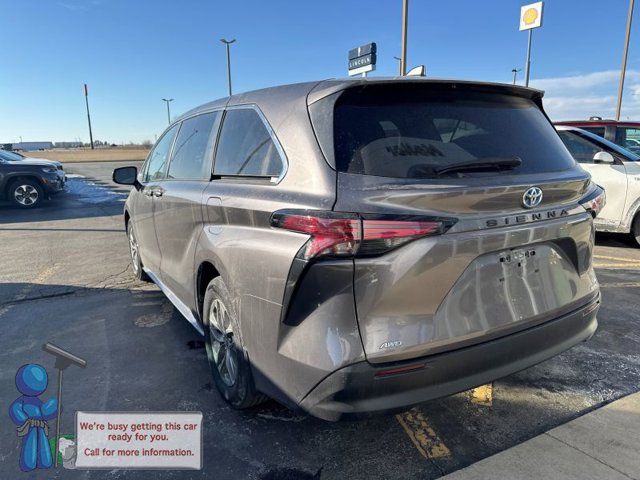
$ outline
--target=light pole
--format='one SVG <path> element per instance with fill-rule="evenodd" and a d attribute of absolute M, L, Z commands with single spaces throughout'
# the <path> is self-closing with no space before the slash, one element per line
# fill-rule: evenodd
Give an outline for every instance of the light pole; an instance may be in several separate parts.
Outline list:
<path fill-rule="evenodd" d="M 399 69 L 399 75 L 402 76 L 402 68 L 401 64 L 402 60 L 400 57 L 394 56 L 393 58 L 398 61 Z"/>
<path fill-rule="evenodd" d="M 227 70 L 228 84 L 228 88 L 229 96 L 233 95 L 232 94 L 231 70 L 230 63 L 230 45 L 236 41 L 235 39 L 229 40 L 224 39 L 220 39 L 220 41 L 226 45 L 227 61 Z"/>
<path fill-rule="evenodd" d="M 628 53 L 632 21 L 634 5 L 634 0 L 630 0 L 629 3 L 628 15 L 627 19 L 625 40 L 619 85 L 615 120 L 619 121 L 621 112 L 622 98 L 624 86 Z"/>
<path fill-rule="evenodd" d="M 514 68 L 512 69 L 513 77 L 513 85 L 516 85 L 517 73 L 521 71 L 523 69 L 518 69 Z"/>
<path fill-rule="evenodd" d="M 92 150 L 94 149 L 94 145 L 92 133 L 91 119 L 90 116 L 88 100 L 88 89 L 87 84 L 84 84 L 84 90 L 86 106 L 87 114 L 88 124 L 90 139 L 90 145 Z"/>
<path fill-rule="evenodd" d="M 162 99 L 165 103 L 166 101 L 167 110 L 167 114 L 168 124 L 171 124 L 170 109 L 170 101 L 171 103 L 174 99 L 173 98 L 167 99 L 164 98 Z"/>
<path fill-rule="evenodd" d="M 409 0 L 403 0 L 402 9 L 402 22 L 401 45 L 400 74 L 400 76 L 406 75 L 407 55 L 407 38 L 408 16 L 408 6 Z"/>

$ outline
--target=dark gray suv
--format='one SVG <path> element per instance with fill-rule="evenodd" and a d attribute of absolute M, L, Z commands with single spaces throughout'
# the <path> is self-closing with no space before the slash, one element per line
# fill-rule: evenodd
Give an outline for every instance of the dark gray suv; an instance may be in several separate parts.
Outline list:
<path fill-rule="evenodd" d="M 567 152 L 542 108 L 540 91 L 506 85 L 404 78 L 336 80 L 282 86 L 232 96 L 195 108 L 173 123 L 156 144 L 140 172 L 129 166 L 114 171 L 115 182 L 134 185 L 123 212 L 136 276 L 153 280 L 204 337 L 216 386 L 227 401 L 237 408 L 253 406 L 266 395 L 325 419 L 336 420 L 344 415 L 393 410 L 465 390 L 536 364 L 588 338 L 596 331 L 600 292 L 592 265 L 594 230 L 592 219 L 602 204 L 602 192 Z"/>

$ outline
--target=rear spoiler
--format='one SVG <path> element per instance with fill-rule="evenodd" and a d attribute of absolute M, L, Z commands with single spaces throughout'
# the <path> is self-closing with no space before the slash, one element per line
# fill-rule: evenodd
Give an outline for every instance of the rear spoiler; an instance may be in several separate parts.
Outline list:
<path fill-rule="evenodd" d="M 309 106 L 316 102 L 336 93 L 350 88 L 361 87 L 365 87 L 369 85 L 377 85 L 394 84 L 403 85 L 408 83 L 415 84 L 425 84 L 425 86 L 433 86 L 438 88 L 449 87 L 453 89 L 461 87 L 474 90 L 495 93 L 503 93 L 517 96 L 529 99 L 541 106 L 542 104 L 541 100 L 544 95 L 544 91 L 527 87 L 509 84 L 460 80 L 432 79 L 427 79 L 419 77 L 396 77 L 386 78 L 382 77 L 372 78 L 363 77 L 358 79 L 336 79 L 326 80 L 317 84 L 309 93 L 307 99 L 307 103 Z"/>

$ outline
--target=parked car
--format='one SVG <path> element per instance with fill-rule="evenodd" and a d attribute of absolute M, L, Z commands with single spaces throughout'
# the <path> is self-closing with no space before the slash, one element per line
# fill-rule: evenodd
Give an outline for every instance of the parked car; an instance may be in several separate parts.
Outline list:
<path fill-rule="evenodd" d="M 620 146 L 586 130 L 574 127 L 557 125 L 556 128 L 560 137 L 569 151 L 580 165 L 591 174 L 593 181 L 605 189 L 607 200 L 606 204 L 595 220 L 596 229 L 600 231 L 624 233 L 630 233 L 640 245 L 640 156 Z"/>
<path fill-rule="evenodd" d="M 542 109 L 541 91 L 508 85 L 417 79 L 359 79 L 281 86 L 232 96 L 198 107 L 174 122 L 158 140 L 139 173 L 134 166 L 114 170 L 115 182 L 134 186 L 125 204 L 124 217 L 135 274 L 157 283 L 180 312 L 203 334 L 214 381 L 224 399 L 237 408 L 253 406 L 267 395 L 329 421 L 346 415 L 393 410 L 462 391 L 531 366 L 589 338 L 596 331 L 600 294 L 592 265 L 593 225 L 591 210 L 599 208 L 602 192 L 567 152 Z"/>
<path fill-rule="evenodd" d="M 640 153 L 640 122 L 610 120 L 599 117 L 592 117 L 588 120 L 576 120 L 556 122 L 556 125 L 570 126 L 577 127 L 604 138 L 614 143 L 635 153 Z"/>
<path fill-rule="evenodd" d="M 59 162 L 41 159 L 28 158 L 16 152 L 0 150 L 0 197 L 9 201 L 15 206 L 21 208 L 33 208 L 39 206 L 46 198 L 63 190 L 66 182 L 66 176 L 62 164 Z"/>

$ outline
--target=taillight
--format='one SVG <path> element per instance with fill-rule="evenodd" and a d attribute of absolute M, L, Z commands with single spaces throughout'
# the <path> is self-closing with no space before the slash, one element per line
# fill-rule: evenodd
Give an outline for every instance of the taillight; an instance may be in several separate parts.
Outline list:
<path fill-rule="evenodd" d="M 383 254 L 417 238 L 443 233 L 456 221 L 451 219 L 436 219 L 410 216 L 366 215 L 361 219 L 357 214 L 308 210 L 306 211 L 285 210 L 276 212 L 272 215 L 271 226 L 310 235 L 310 239 L 303 248 L 300 255 L 306 260 L 323 255 L 336 256 L 367 256 Z"/>
<path fill-rule="evenodd" d="M 301 256 L 306 260 L 322 255 L 347 256 L 355 255 L 361 238 L 361 231 L 360 220 L 356 217 L 346 218 L 331 214 L 331 212 L 319 212 L 313 215 L 307 214 L 276 212 L 272 217 L 272 226 L 310 235 L 310 239 L 305 246 Z"/>
<path fill-rule="evenodd" d="M 422 220 L 392 220 L 370 219 L 365 218 L 362 222 L 363 230 L 363 240 L 358 253 L 361 255 L 373 255 L 380 254 L 398 247 L 416 238 L 442 233 L 444 230 L 444 225 L 442 221 Z"/>
<path fill-rule="evenodd" d="M 594 218 L 599 214 L 606 204 L 606 196 L 605 192 L 603 188 L 594 184 L 591 184 L 595 186 L 587 195 L 580 200 L 580 203 L 587 211 L 591 213 Z"/>

